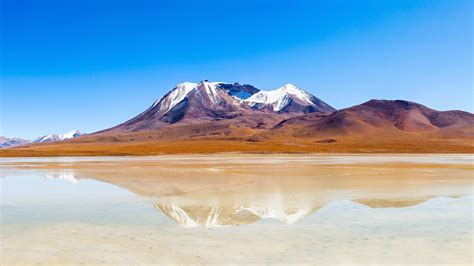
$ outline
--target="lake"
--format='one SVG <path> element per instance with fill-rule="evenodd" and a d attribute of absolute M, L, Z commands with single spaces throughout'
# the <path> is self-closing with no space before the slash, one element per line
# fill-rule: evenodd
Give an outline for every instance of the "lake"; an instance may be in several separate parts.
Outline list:
<path fill-rule="evenodd" d="M 148 263 L 211 264 L 247 263 L 258 264 L 316 264 L 320 265 L 349 264 L 473 264 L 473 203 L 474 157 L 470 155 L 317 155 L 255 155 L 224 154 L 220 155 L 187 155 L 139 157 L 0 158 L 1 218 L 0 264 L 144 264 Z"/>

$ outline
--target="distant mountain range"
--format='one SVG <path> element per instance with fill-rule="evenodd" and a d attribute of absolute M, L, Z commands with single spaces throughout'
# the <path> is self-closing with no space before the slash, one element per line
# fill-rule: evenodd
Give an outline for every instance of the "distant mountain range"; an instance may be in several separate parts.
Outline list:
<path fill-rule="evenodd" d="M 63 142 L 48 144 L 27 145 L 16 149 L 8 149 L 10 154 L 69 155 L 109 155 L 216 152 L 295 152 L 299 153 L 312 152 L 474 152 L 474 114 L 462 111 L 437 111 L 417 103 L 399 100 L 371 100 L 362 104 L 343 109 L 337 110 L 310 93 L 292 84 L 287 84 L 275 90 L 265 91 L 252 86 L 237 83 L 211 82 L 205 80 L 198 83 L 185 82 L 177 85 L 143 112 L 130 120 L 111 128 Z M 72 132 L 62 135 L 50 135 L 39 138 L 35 141 L 51 140 L 55 141 L 78 136 L 80 132 Z M 50 145 L 56 148 L 52 151 Z"/>
<path fill-rule="evenodd" d="M 26 144 L 31 142 L 32 141 L 24 139 L 18 138 L 9 138 L 1 136 L 0 137 L 0 148 L 6 148 L 18 146 Z"/>
<path fill-rule="evenodd" d="M 71 131 L 64 134 L 54 134 L 41 136 L 32 141 L 30 140 L 23 139 L 19 138 L 9 138 L 1 136 L 0 137 L 0 148 L 9 148 L 23 145 L 31 143 L 39 143 L 54 142 L 61 141 L 74 138 L 84 134 L 79 131 L 80 130 L 73 130 L 75 131 Z"/>
<path fill-rule="evenodd" d="M 45 135 L 37 138 L 32 142 L 35 143 L 39 143 L 52 142 L 61 141 L 74 138 L 84 134 L 79 131 L 80 130 L 75 130 L 62 134 L 57 134 Z"/>

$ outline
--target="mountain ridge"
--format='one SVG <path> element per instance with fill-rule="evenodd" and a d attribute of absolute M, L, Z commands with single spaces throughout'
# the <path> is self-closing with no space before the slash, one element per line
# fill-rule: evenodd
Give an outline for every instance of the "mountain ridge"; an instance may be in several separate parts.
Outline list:
<path fill-rule="evenodd" d="M 456 127 L 468 127 L 474 125 L 474 115 L 467 112 L 455 110 L 451 111 L 438 111 L 417 103 L 401 100 L 376 100 L 374 99 L 358 105 L 342 109 L 326 115 L 311 115 L 294 117 L 283 121 L 278 124 L 274 129 L 281 130 L 285 130 L 284 126 L 296 125 L 300 125 L 300 134 L 328 134 L 339 135 L 347 133 L 358 134 L 362 134 L 368 131 L 394 129 L 407 132 L 419 132 L 434 131 L 445 128 Z"/>
<path fill-rule="evenodd" d="M 161 154 L 239 152 L 246 153 L 310 153 L 314 152 L 397 153 L 401 152 L 454 153 L 474 153 L 474 114 L 458 110 L 446 111 L 438 111 L 418 103 L 402 100 L 370 100 L 361 104 L 342 109 L 336 110 L 311 94 L 291 84 L 287 84 L 273 91 L 263 91 L 251 85 L 242 85 L 238 83 L 209 82 L 205 80 L 198 83 L 180 83 L 140 114 L 114 127 L 61 142 L 28 144 L 21 147 L 0 151 L 0 156 L 115 155 L 146 155 Z"/>
<path fill-rule="evenodd" d="M 32 141 L 34 143 L 39 143 L 54 142 L 61 141 L 78 137 L 78 136 L 85 135 L 78 130 L 73 130 L 63 134 L 56 134 L 44 135 L 37 138 Z"/>
<path fill-rule="evenodd" d="M 289 84 L 275 90 L 281 98 L 273 99 L 266 101 L 255 101 L 251 98 L 262 91 L 251 85 L 246 84 L 218 82 L 210 82 L 205 80 L 198 83 L 186 82 L 177 84 L 173 89 L 157 100 L 145 111 L 131 119 L 115 127 L 101 131 L 102 132 L 109 130 L 114 131 L 120 130 L 127 131 L 140 131 L 161 128 L 169 124 L 182 123 L 193 123 L 207 121 L 216 121 L 226 119 L 231 119 L 241 117 L 253 117 L 251 116 L 263 117 L 272 115 L 285 118 L 299 114 L 311 112 L 330 112 L 336 110 L 330 106 L 311 94 L 293 85 L 289 90 L 300 90 L 299 95 L 292 95 L 288 92 L 280 93 L 285 86 L 289 86 Z M 280 106 L 275 110 L 273 107 L 276 102 L 280 102 Z M 270 91 L 263 91 L 267 93 Z"/>
<path fill-rule="evenodd" d="M 0 149 L 3 148 L 9 148 L 27 144 L 31 142 L 32 141 L 20 138 L 13 137 L 11 138 L 0 136 Z"/>

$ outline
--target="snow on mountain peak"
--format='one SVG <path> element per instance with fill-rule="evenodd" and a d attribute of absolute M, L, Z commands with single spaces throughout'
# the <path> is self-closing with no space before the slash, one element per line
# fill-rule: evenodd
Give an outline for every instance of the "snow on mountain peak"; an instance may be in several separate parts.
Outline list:
<path fill-rule="evenodd" d="M 184 83 L 177 84 L 174 89 L 160 99 L 156 101 L 152 107 L 152 108 L 159 104 L 160 104 L 159 111 L 165 113 L 172 109 L 175 106 L 185 98 L 187 94 L 196 88 L 198 84 L 197 83 L 187 82 L 182 82 Z"/>
<path fill-rule="evenodd" d="M 312 96 L 308 93 L 302 89 L 290 83 L 288 83 L 283 86 L 283 87 L 279 88 L 287 93 L 294 95 L 308 104 L 313 104 L 313 102 L 311 99 Z"/>
<path fill-rule="evenodd" d="M 211 82 L 204 80 L 198 83 L 188 82 L 184 82 L 176 85 L 174 89 L 153 104 L 151 108 L 159 105 L 159 112 L 165 114 L 185 99 L 188 94 L 193 91 L 199 89 L 203 89 L 213 104 L 218 104 L 220 101 L 220 97 L 217 89 L 220 84 L 226 84 L 223 82 Z"/>
<path fill-rule="evenodd" d="M 237 83 L 232 84 L 223 82 L 211 82 L 207 80 L 203 80 L 198 83 L 188 82 L 184 82 L 176 85 L 175 88 L 153 104 L 151 108 L 157 106 L 157 110 L 162 116 L 186 100 L 191 93 L 195 93 L 198 97 L 193 99 L 204 100 L 204 106 L 208 107 L 221 105 L 223 102 L 227 102 L 225 95 L 231 96 L 237 100 L 235 103 L 233 101 L 230 105 L 238 106 L 242 103 L 253 108 L 260 109 L 268 107 L 273 111 L 278 112 L 289 106 L 296 110 L 306 110 L 305 108 L 309 108 L 308 110 L 312 110 L 322 105 L 327 109 L 331 109 L 331 107 L 327 106 L 318 99 L 295 85 L 288 83 L 278 89 L 266 91 L 258 89 L 249 85 L 241 85 Z"/>
<path fill-rule="evenodd" d="M 74 131 L 70 131 L 64 134 L 60 134 L 58 135 L 61 140 L 63 140 L 73 138 L 81 134 L 82 133 L 78 130 L 72 130 Z"/>
<path fill-rule="evenodd" d="M 286 83 L 285 85 L 280 88 L 289 89 L 291 89 L 289 90 L 294 89 L 300 90 L 302 89 L 297 86 L 291 83 Z"/>
<path fill-rule="evenodd" d="M 176 88 L 181 88 L 187 90 L 191 90 L 197 86 L 198 85 L 197 83 L 189 82 L 182 82 L 184 83 L 180 83 L 176 85 Z"/>
<path fill-rule="evenodd" d="M 286 107 L 290 102 L 292 98 L 291 96 L 295 97 L 305 103 L 305 104 L 312 105 L 315 103 L 311 100 L 312 96 L 300 88 L 290 83 L 288 83 L 283 86 L 275 90 L 264 91 L 263 90 L 253 95 L 246 100 L 245 100 L 250 106 L 255 107 L 259 105 L 268 105 L 272 106 L 273 111 L 279 111 Z"/>
<path fill-rule="evenodd" d="M 294 85 L 289 83 L 275 90 L 269 91 L 261 91 L 257 88 L 248 84 L 217 82 L 211 82 L 207 80 L 203 80 L 197 83 L 187 82 L 179 83 L 144 112 L 118 126 L 126 131 L 152 129 L 169 124 L 174 124 L 180 122 L 187 123 L 204 120 L 215 121 L 240 117 L 253 114 L 269 116 L 269 112 L 278 112 L 278 116 L 284 112 L 285 116 L 315 112 L 325 113 L 335 111 L 332 107 L 317 98 Z M 268 124 L 253 121 L 253 119 L 248 119 L 249 123 L 257 123 L 264 126 Z"/>
<path fill-rule="evenodd" d="M 63 134 L 56 134 L 46 135 L 36 138 L 33 142 L 37 143 L 40 142 L 47 142 L 62 141 L 67 139 L 71 139 L 79 136 L 83 134 L 78 130 L 74 130 Z"/>
<path fill-rule="evenodd" d="M 224 83 L 222 82 L 209 82 L 206 80 L 205 80 L 200 83 L 201 84 L 204 86 L 206 92 L 213 104 L 218 104 L 220 100 L 220 97 L 217 90 L 218 85 Z"/>
<path fill-rule="evenodd" d="M 255 106 L 259 104 L 270 105 L 271 105 L 274 111 L 279 111 L 282 109 L 289 103 L 290 99 L 285 91 L 281 87 L 280 89 L 267 91 L 263 91 L 263 90 L 256 93 L 244 101 L 248 103 L 249 103 L 250 106 Z"/>

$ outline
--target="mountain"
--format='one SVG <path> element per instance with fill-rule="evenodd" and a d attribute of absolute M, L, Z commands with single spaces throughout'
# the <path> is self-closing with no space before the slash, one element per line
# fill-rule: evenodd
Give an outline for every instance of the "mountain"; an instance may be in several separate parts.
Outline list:
<path fill-rule="evenodd" d="M 227 90 L 222 87 L 220 82 L 212 82 L 204 81 L 199 83 L 193 83 L 189 82 L 181 83 L 154 103 L 151 107 L 136 117 L 120 125 L 119 128 L 128 131 L 134 131 L 147 130 L 160 127 L 167 124 L 173 124 L 178 122 L 185 123 L 194 123 L 197 121 L 228 119 L 236 117 L 245 110 L 240 104 L 239 99 L 227 92 L 235 87 L 230 85 Z M 242 90 L 237 89 L 237 94 Z"/>
<path fill-rule="evenodd" d="M 0 137 L 0 148 L 8 148 L 22 145 L 30 143 L 32 141 L 28 140 L 19 138 L 9 138 L 1 136 Z"/>
<path fill-rule="evenodd" d="M 78 137 L 78 136 L 84 135 L 78 130 L 74 130 L 63 134 L 58 134 L 46 135 L 36 138 L 33 142 L 33 143 L 37 143 L 54 142 L 61 141 Z"/>
<path fill-rule="evenodd" d="M 263 91 L 251 85 L 242 85 L 238 83 L 210 82 L 205 80 L 198 83 L 185 82 L 179 84 L 142 113 L 131 119 L 114 127 L 64 142 L 59 142 L 24 145 L 17 148 L 0 151 L 0 156 L 89 155 L 142 155 L 188 153 L 242 152 L 249 153 L 368 152 L 397 153 L 401 152 L 450 153 L 474 153 L 474 114 L 462 111 L 438 111 L 417 103 L 401 100 L 373 100 L 341 110 L 336 110 L 309 93 L 293 85 L 289 84 L 272 91 Z M 65 136 L 45 136 L 35 141 L 60 140 Z"/>
<path fill-rule="evenodd" d="M 153 130 L 170 124 L 181 123 L 195 124 L 199 122 L 224 120 L 245 117 L 249 120 L 257 119 L 270 119 L 279 115 L 283 118 L 311 112 L 332 112 L 333 108 L 309 93 L 289 83 L 283 87 L 273 91 L 261 91 L 251 85 L 242 85 L 238 83 L 210 82 L 205 80 L 198 83 L 185 82 L 179 84 L 145 111 L 134 118 L 112 129 L 112 130 L 135 131 Z M 242 123 L 254 124 L 259 123 L 254 121 L 246 121 Z"/>
<path fill-rule="evenodd" d="M 276 112 L 308 113 L 319 112 L 333 112 L 335 109 L 309 93 L 299 88 L 292 84 L 289 83 L 273 91 L 261 91 L 254 94 L 244 101 L 246 103 L 250 106 L 257 109 L 265 109 Z"/>
<path fill-rule="evenodd" d="M 283 121 L 274 128 L 276 131 L 285 132 L 291 132 L 296 136 L 329 135 L 334 136 L 348 134 L 365 134 L 383 131 L 386 132 L 391 131 L 410 132 L 414 133 L 425 132 L 435 132 L 444 129 L 456 129 L 467 128 L 467 132 L 471 132 L 470 128 L 474 125 L 474 115 L 470 113 L 461 111 L 437 111 L 420 104 L 412 102 L 399 100 L 371 100 L 360 105 L 336 111 L 330 114 L 312 114 L 291 118 Z"/>

